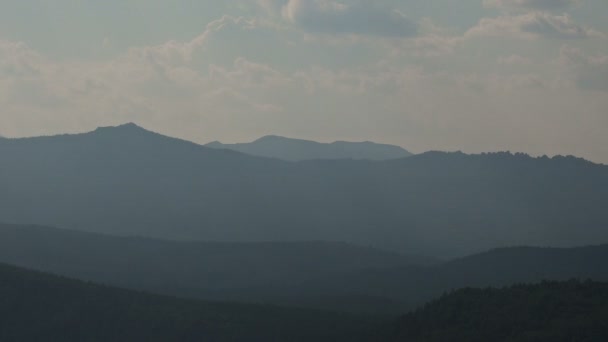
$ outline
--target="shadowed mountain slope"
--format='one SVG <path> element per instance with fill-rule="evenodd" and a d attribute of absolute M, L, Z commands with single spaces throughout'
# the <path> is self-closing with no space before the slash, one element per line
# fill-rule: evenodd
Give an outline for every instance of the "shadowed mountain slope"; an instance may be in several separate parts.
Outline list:
<path fill-rule="evenodd" d="M 169 341 L 410 341 L 604 341 L 608 336 L 608 325 L 605 318 L 608 313 L 608 284 L 589 281 L 545 282 L 534 285 L 519 285 L 502 289 L 462 289 L 447 294 L 396 320 L 386 316 L 381 317 L 342 314 L 267 306 L 184 300 L 101 286 L 0 264 L 0 340 L 5 341 Z"/>
<path fill-rule="evenodd" d="M 383 296 L 415 305 L 419 305 L 450 290 L 466 287 L 499 287 L 522 283 L 532 283 L 547 280 L 561 281 L 574 278 L 581 279 L 592 279 L 598 281 L 608 281 L 608 267 L 603 260 L 608 260 L 608 245 L 573 248 L 541 248 L 525 247 L 497 249 L 428 267 L 411 266 L 386 269 L 372 269 L 360 272 L 353 272 L 347 275 L 339 275 L 324 279 L 317 279 L 302 286 L 310 293 L 330 293 L 338 291 L 344 294 L 366 294 L 372 296 L 384 295 Z"/>
<path fill-rule="evenodd" d="M 313 141 L 294 139 L 277 136 L 266 136 L 250 143 L 224 144 L 215 141 L 204 146 L 217 149 L 229 149 L 257 156 L 275 158 L 290 161 L 297 161 L 321 159 L 351 159 L 384 160 L 404 158 L 412 155 L 411 153 L 402 148 L 397 146 L 370 142 L 349 142 L 339 141 L 332 143 L 321 143 Z"/>
<path fill-rule="evenodd" d="M 88 134 L 0 140 L 0 220 L 4 222 L 47 225 L 114 234 L 188 240 L 223 241 L 341 241 L 440 257 L 460 256 L 497 247 L 517 245 L 571 246 L 608 242 L 608 167 L 572 157 L 534 158 L 519 154 L 501 153 L 481 155 L 432 152 L 392 161 L 319 160 L 294 163 L 209 148 L 153 133 L 133 125 L 99 129 Z"/>
<path fill-rule="evenodd" d="M 278 302 L 279 297 L 274 297 L 276 289 L 289 289 L 310 280 L 374 268 L 385 268 L 407 265 L 425 260 L 343 243 L 321 242 L 217 243 L 191 242 L 177 242 L 140 238 L 118 237 L 41 227 L 5 225 L 0 224 L 0 261 L 29 268 L 111 285 L 179 296 L 209 299 L 236 299 L 248 301 L 269 301 Z M 285 297 L 289 297 L 290 293 L 281 293 Z M 337 296 L 341 293 L 330 293 Z"/>
<path fill-rule="evenodd" d="M 434 342 L 463 341 L 478 342 L 493 341 L 535 341 L 539 342 L 574 341 L 604 341 L 608 339 L 608 283 L 568 281 L 569 282 L 544 282 L 533 285 L 521 285 L 500 289 L 462 289 L 443 296 L 420 309 L 405 316 L 396 323 L 385 328 L 386 336 L 378 340 L 389 341 Z"/>
<path fill-rule="evenodd" d="M 50 341 L 343 341 L 358 340 L 377 319 L 365 317 L 277 307 L 183 300 L 100 286 L 0 264 L 0 340 L 9 342 Z"/>
<path fill-rule="evenodd" d="M 357 312 L 402 312 L 453 289 L 467 287 L 507 286 L 518 283 L 530 283 L 544 280 L 591 279 L 608 282 L 608 245 L 564 249 L 523 247 L 498 249 L 447 262 L 424 266 L 415 264 L 418 260 L 391 253 L 339 243 L 316 242 L 268 243 L 222 243 L 176 242 L 138 238 L 117 237 L 32 226 L 0 225 L 0 261 L 25 267 L 111 285 L 185 297 L 277 303 L 308 307 Z"/>

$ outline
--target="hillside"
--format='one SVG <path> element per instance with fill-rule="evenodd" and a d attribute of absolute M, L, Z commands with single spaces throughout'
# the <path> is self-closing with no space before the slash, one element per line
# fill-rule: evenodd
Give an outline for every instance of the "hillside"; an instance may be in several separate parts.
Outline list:
<path fill-rule="evenodd" d="M 204 146 L 217 149 L 229 149 L 256 156 L 274 158 L 290 161 L 298 161 L 324 159 L 347 159 L 370 160 L 386 160 L 403 158 L 411 156 L 413 154 L 398 146 L 368 142 L 351 142 L 339 141 L 331 143 L 321 143 L 313 141 L 294 139 L 277 136 L 266 136 L 249 143 L 225 144 L 218 142 L 213 142 Z"/>
<path fill-rule="evenodd" d="M 395 324 L 387 328 L 387 336 L 382 339 L 386 341 L 436 342 L 449 341 L 467 341 L 471 342 L 500 341 L 516 342 L 521 341 L 553 342 L 566 341 L 608 341 L 608 283 L 568 281 L 567 282 L 545 282 L 534 285 L 517 285 L 509 288 L 497 289 L 462 289 L 448 294 L 405 316 Z"/>
<path fill-rule="evenodd" d="M 442 263 L 429 263 L 425 260 L 343 243 L 315 242 L 235 243 L 177 242 L 138 238 L 118 237 L 33 226 L 0 225 L 0 261 L 29 268 L 110 285 L 190 298 L 234 300 L 252 302 L 264 302 L 294 306 L 357 312 L 402 312 L 453 289 L 468 287 L 497 287 L 548 280 L 560 281 L 574 278 L 608 281 L 608 269 L 604 262 L 608 257 L 608 245 L 562 249 L 525 247 L 497 249 Z"/>
<path fill-rule="evenodd" d="M 372 296 L 383 296 L 415 305 L 419 305 L 448 291 L 466 287 L 498 287 L 509 286 L 520 283 L 535 283 L 545 280 L 562 281 L 574 278 L 608 282 L 608 268 L 603 260 L 608 260 L 608 245 L 573 248 L 537 248 L 527 247 L 498 249 L 426 267 L 414 266 L 380 269 L 372 269 L 334 276 L 324 279 L 317 279 L 304 285 L 307 291 L 325 293 L 339 292 L 345 294 L 366 294 Z"/>
<path fill-rule="evenodd" d="M 334 314 L 312 311 L 274 307 L 211 302 L 189 301 L 100 286 L 0 264 L 0 341 L 44 341 L 341 341 L 357 340 L 378 320 L 369 317 Z"/>
<path fill-rule="evenodd" d="M 101 286 L 0 264 L 0 340 L 9 342 L 16 341 L 211 341 L 454 341 L 603 341 L 608 338 L 608 284 L 590 281 L 546 282 L 533 285 L 521 285 L 500 289 L 464 289 L 453 291 L 398 319 L 387 316 L 361 316 L 267 306 L 185 300 Z"/>
<path fill-rule="evenodd" d="M 134 125 L 98 129 L 87 134 L 37 138 L 0 140 L 0 222 L 47 225 L 112 234 L 187 240 L 222 241 L 340 241 L 437 257 L 461 256 L 498 247 L 521 245 L 568 247 L 608 242 L 608 167 L 572 157 L 534 158 L 525 155 L 505 153 L 478 155 L 432 152 L 391 161 L 320 160 L 292 163 L 274 159 L 255 157 L 233 151 L 212 149 L 150 132 Z"/>
<path fill-rule="evenodd" d="M 420 258 L 408 257 L 394 253 L 340 243 L 324 242 L 289 242 L 245 243 L 181 242 L 129 237 L 119 237 L 33 226 L 0 225 L 0 261 L 29 268 L 105 284 L 178 296 L 208 299 L 236 299 L 246 301 L 277 301 L 294 294 L 288 290 L 310 280 L 373 268 L 384 268 L 402 266 L 427 261 Z M 317 299 L 318 303 L 310 306 L 324 307 L 326 302 L 339 301 L 340 293 L 330 293 L 337 298 Z M 357 298 L 349 298 L 345 306 L 357 305 Z M 371 305 L 370 298 L 360 298 L 367 308 Z M 388 304 L 381 301 L 378 306 Z M 339 302 L 333 305 L 339 309 Z"/>

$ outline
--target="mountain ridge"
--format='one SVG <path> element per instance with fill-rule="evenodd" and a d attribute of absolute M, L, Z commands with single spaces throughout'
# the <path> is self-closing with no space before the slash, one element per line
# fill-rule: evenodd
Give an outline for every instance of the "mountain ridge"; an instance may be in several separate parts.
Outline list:
<path fill-rule="evenodd" d="M 243 304 L 228 302 L 189 300 L 158 295 L 95 284 L 4 264 L 0 264 L 0 290 L 3 298 L 0 307 L 0 340 L 6 341 L 218 341 L 346 341 L 357 340 L 380 320 L 376 317 L 256 304 Z"/>
<path fill-rule="evenodd" d="M 381 144 L 368 141 L 362 142 L 357 142 L 337 141 L 330 143 L 322 143 L 309 140 L 289 138 L 276 135 L 267 135 L 248 143 L 224 144 L 218 141 L 216 141 L 206 144 L 207 147 L 219 149 L 229 149 L 257 156 L 275 158 L 290 161 L 299 161 L 321 159 L 350 159 L 373 160 L 386 160 L 410 157 L 412 154 L 406 150 L 398 146 L 386 144 Z"/>
<path fill-rule="evenodd" d="M 572 157 L 535 158 L 522 154 L 500 153 L 474 155 L 432 152 L 401 159 L 381 161 L 357 160 L 318 160 L 293 162 L 257 157 L 233 151 L 217 150 L 154 133 L 128 133 L 135 128 L 127 126 L 80 135 L 0 141 L 0 221 L 46 225 L 120 235 L 136 235 L 166 239 L 230 241 L 281 241 L 322 240 L 341 241 L 442 258 L 466 255 L 493 248 L 514 245 L 574 246 L 607 241 L 608 167 Z"/>
<path fill-rule="evenodd" d="M 44 227 L 0 225 L 0 262 L 100 283 L 182 297 L 272 303 L 297 307 L 328 308 L 339 311 L 381 312 L 385 313 L 396 312 L 412 308 L 455 288 L 472 287 L 497 287 L 548 280 L 560 281 L 574 278 L 608 281 L 608 270 L 602 261 L 608 259 L 608 245 L 588 246 L 569 248 L 514 247 L 496 249 L 448 261 L 422 262 L 388 252 L 362 247 L 329 242 L 307 243 L 303 242 L 229 243 L 197 242 L 181 242 L 111 236 Z"/>

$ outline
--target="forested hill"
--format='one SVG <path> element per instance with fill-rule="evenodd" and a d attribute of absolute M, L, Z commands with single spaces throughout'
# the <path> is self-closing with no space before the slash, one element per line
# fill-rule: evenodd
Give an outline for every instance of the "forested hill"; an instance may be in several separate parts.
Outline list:
<path fill-rule="evenodd" d="M 468 341 L 472 342 L 501 341 L 558 341 L 606 341 L 608 337 L 608 284 L 589 281 L 547 282 L 534 285 L 519 285 L 502 289 L 463 289 L 452 292 L 398 319 L 382 316 L 360 316 L 265 306 L 182 300 L 101 286 L 22 269 L 0 264 L 0 341 L 14 342 L 45 341 L 320 341 L 406 341 L 419 342 Z"/>
<path fill-rule="evenodd" d="M 595 342 L 608 341 L 608 283 L 573 281 L 564 282 L 545 282 L 534 285 L 521 285 L 500 289 L 462 289 L 448 294 L 407 315 L 386 329 L 385 341 L 433 342 L 465 341 L 470 342 L 504 341 L 515 342 L 550 342 L 583 341 Z"/>
<path fill-rule="evenodd" d="M 355 341 L 366 336 L 366 332 L 377 322 L 377 318 L 325 313 L 321 312 L 265 306 L 189 301 L 105 287 L 26 270 L 0 264 L 0 341 L 7 342 L 52 341 L 208 341 L 278 341 Z"/>
<path fill-rule="evenodd" d="M 534 158 L 526 155 L 505 153 L 478 155 L 433 152 L 390 161 L 320 160 L 292 163 L 274 159 L 255 157 L 233 151 L 213 149 L 150 132 L 134 125 L 99 129 L 85 134 L 25 139 L 0 140 L 0 221 L 15 223 L 46 225 L 114 234 L 188 240 L 221 241 L 341 241 L 438 257 L 461 256 L 498 247 L 520 245 L 569 247 L 608 242 L 608 167 L 572 157 Z"/>

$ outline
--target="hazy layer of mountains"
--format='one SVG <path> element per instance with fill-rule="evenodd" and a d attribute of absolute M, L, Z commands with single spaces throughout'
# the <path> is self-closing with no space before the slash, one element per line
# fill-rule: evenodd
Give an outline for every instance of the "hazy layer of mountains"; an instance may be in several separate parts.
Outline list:
<path fill-rule="evenodd" d="M 5 222 L 48 225 L 84 231 L 184 240 L 251 242 L 260 241 L 339 241 L 420 255 L 444 257 L 460 256 L 498 247 L 522 245 L 565 247 L 608 242 L 608 167 L 572 157 L 532 158 L 526 155 L 505 153 L 474 155 L 434 152 L 389 161 L 349 160 L 323 160 L 291 162 L 252 156 L 229 150 L 213 149 L 160 135 L 130 124 L 124 126 L 103 128 L 85 134 L 23 139 L 0 139 L 0 219 Z"/>
<path fill-rule="evenodd" d="M 412 155 L 410 152 L 398 146 L 368 142 L 351 142 L 339 141 L 332 143 L 322 143 L 305 140 L 288 138 L 277 136 L 266 136 L 249 143 L 225 144 L 215 141 L 204 146 L 219 149 L 229 149 L 245 153 L 256 156 L 274 158 L 290 161 L 317 160 L 318 159 L 345 159 L 368 160 L 384 160 L 404 158 Z"/>
<path fill-rule="evenodd" d="M 538 158 L 505 152 L 476 155 L 434 152 L 411 156 L 398 148 L 368 144 L 321 144 L 271 137 L 237 147 L 246 154 L 212 143 L 211 148 L 150 132 L 131 123 L 83 134 L 21 139 L 0 139 L 0 223 L 0 257 L 0 262 L 101 284 L 85 283 L 0 264 L 0 341 L 162 340 L 191 341 L 572 341 L 604 341 L 608 335 L 608 291 L 607 284 L 567 279 L 608 280 L 608 167 L 573 157 Z M 536 282 L 500 289 L 486 288 Z"/>
<path fill-rule="evenodd" d="M 437 262 L 341 243 L 315 242 L 277 243 L 220 243 L 176 242 L 138 238 L 116 237 L 35 226 L 0 225 L 0 262 L 121 287 L 185 297 L 259 302 L 356 312 L 403 312 L 454 288 L 501 286 L 545 280 L 590 279 L 608 281 L 608 245 L 563 249 L 541 248 L 514 248 L 500 249 L 445 262 Z"/>
<path fill-rule="evenodd" d="M 367 340 L 366 333 L 379 322 L 377 317 L 362 316 L 269 306 L 187 300 L 142 293 L 92 284 L 0 264 L 0 340 L 4 342 L 32 342 L 55 341 L 72 342 L 89 341 L 93 342 L 122 341 L 203 341 L 215 342 L 258 341 L 352 341 Z"/>
<path fill-rule="evenodd" d="M 446 295 L 402 317 L 388 316 L 356 315 L 266 306 L 187 300 L 129 291 L 86 283 L 0 264 L 0 340 L 8 342 L 53 341 L 233 341 L 409 341 L 432 342 L 465 341 L 540 341 L 605 341 L 608 337 L 606 318 L 608 311 L 608 284 L 590 281 L 544 282 L 534 285 L 520 285 L 502 289 L 462 289 Z"/>

